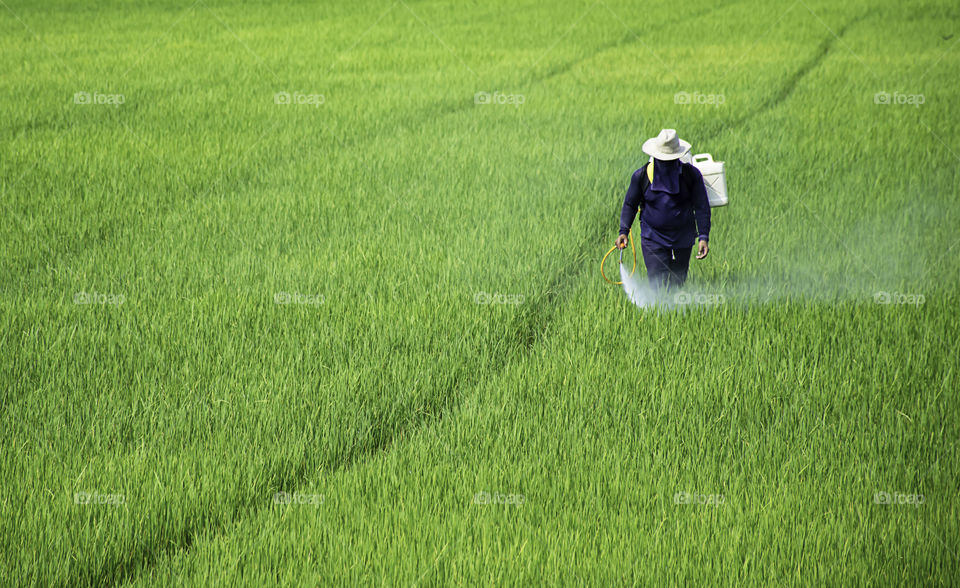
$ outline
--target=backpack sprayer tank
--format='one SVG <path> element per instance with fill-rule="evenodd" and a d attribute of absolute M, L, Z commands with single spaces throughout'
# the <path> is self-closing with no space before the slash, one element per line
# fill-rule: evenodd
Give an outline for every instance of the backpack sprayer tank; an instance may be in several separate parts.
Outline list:
<path fill-rule="evenodd" d="M 718 207 L 727 205 L 728 201 L 725 178 L 725 163 L 721 161 L 714 161 L 711 154 L 703 153 L 691 156 L 688 152 L 679 159 L 683 162 L 690 163 L 701 172 L 708 198 L 710 207 Z M 649 160 L 648 177 L 652 183 L 653 159 L 652 156 Z"/>
<path fill-rule="evenodd" d="M 714 161 L 711 154 L 707 153 L 693 155 L 691 162 L 702 174 L 710 206 L 710 207 L 716 207 L 728 205 L 728 201 L 725 178 L 725 164 L 721 161 Z"/>

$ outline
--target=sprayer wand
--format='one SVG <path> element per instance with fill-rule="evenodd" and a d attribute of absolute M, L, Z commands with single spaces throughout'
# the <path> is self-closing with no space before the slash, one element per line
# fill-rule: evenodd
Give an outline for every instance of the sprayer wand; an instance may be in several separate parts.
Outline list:
<path fill-rule="evenodd" d="M 604 256 L 601 262 L 601 274 L 607 282 L 618 285 L 624 283 L 621 281 L 613 281 L 606 277 L 604 270 L 605 261 L 609 255 L 614 249 L 618 249 L 615 244 Z M 632 232 L 628 232 L 628 236 L 630 243 L 633 256 L 633 266 L 630 275 L 632 276 L 635 272 L 637 263 L 635 246 L 632 237 Z M 619 254 L 619 262 L 621 266 L 622 264 L 623 248 L 621 248 Z"/>

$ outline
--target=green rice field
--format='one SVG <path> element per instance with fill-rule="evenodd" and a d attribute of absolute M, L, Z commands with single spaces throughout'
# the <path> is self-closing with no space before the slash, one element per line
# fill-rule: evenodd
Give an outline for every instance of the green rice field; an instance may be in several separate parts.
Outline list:
<path fill-rule="evenodd" d="M 0 0 L 0 586 L 705 585 L 955 586 L 960 580 L 960 172 L 960 10 L 954 0 L 529 1 L 355 0 L 348 2 Z M 725 164 L 730 205 L 713 209 L 709 256 L 692 262 L 687 285 L 658 304 L 639 306 L 601 277 L 600 262 L 618 234 L 620 209 L 631 174 L 648 160 L 639 145 L 666 127 Z"/>

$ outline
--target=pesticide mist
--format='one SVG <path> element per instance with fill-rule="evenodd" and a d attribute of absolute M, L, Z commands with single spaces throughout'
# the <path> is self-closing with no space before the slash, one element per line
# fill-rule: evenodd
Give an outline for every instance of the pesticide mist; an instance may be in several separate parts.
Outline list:
<path fill-rule="evenodd" d="M 657 293 L 646 283 L 639 280 L 636 274 L 631 275 L 624 264 L 619 265 L 622 284 L 624 291 L 627 295 L 630 301 L 641 308 L 655 305 L 657 302 Z"/>
<path fill-rule="evenodd" d="M 766 235 L 761 239 L 741 247 L 723 263 L 730 263 L 721 275 L 698 275 L 695 268 L 698 261 L 691 260 L 691 276 L 683 288 L 659 292 L 649 285 L 640 265 L 632 277 L 626 264 L 620 264 L 621 279 L 626 296 L 640 308 L 655 306 L 668 309 L 679 307 L 725 304 L 761 305 L 787 301 L 883 303 L 897 301 L 902 304 L 923 303 L 931 289 L 923 280 L 938 275 L 936 269 L 922 252 L 918 236 L 928 232 L 936 216 L 944 214 L 944 209 L 918 200 L 902 207 L 907 218 L 879 217 L 843 227 L 833 245 L 825 244 L 831 236 L 815 230 L 785 238 L 781 235 Z M 752 260 L 760 260 L 760 266 L 747 267 Z M 713 254 L 707 263 L 717 263 L 717 254 Z M 791 220 L 798 224 L 805 219 L 801 216 Z"/>

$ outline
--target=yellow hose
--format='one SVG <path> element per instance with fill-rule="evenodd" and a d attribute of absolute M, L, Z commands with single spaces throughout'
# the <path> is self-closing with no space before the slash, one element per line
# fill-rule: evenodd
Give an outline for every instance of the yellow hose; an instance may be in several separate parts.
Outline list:
<path fill-rule="evenodd" d="M 617 285 L 622 284 L 622 281 L 613 281 L 606 277 L 604 270 L 605 259 L 617 248 L 615 244 L 604 256 L 601 262 L 601 274 L 606 281 L 612 284 L 616 284 Z M 632 237 L 632 232 L 628 232 L 628 236 L 633 254 L 633 267 L 630 273 L 631 277 L 635 272 L 637 263 L 635 246 Z M 622 262 L 622 253 L 621 255 L 621 264 Z"/>

